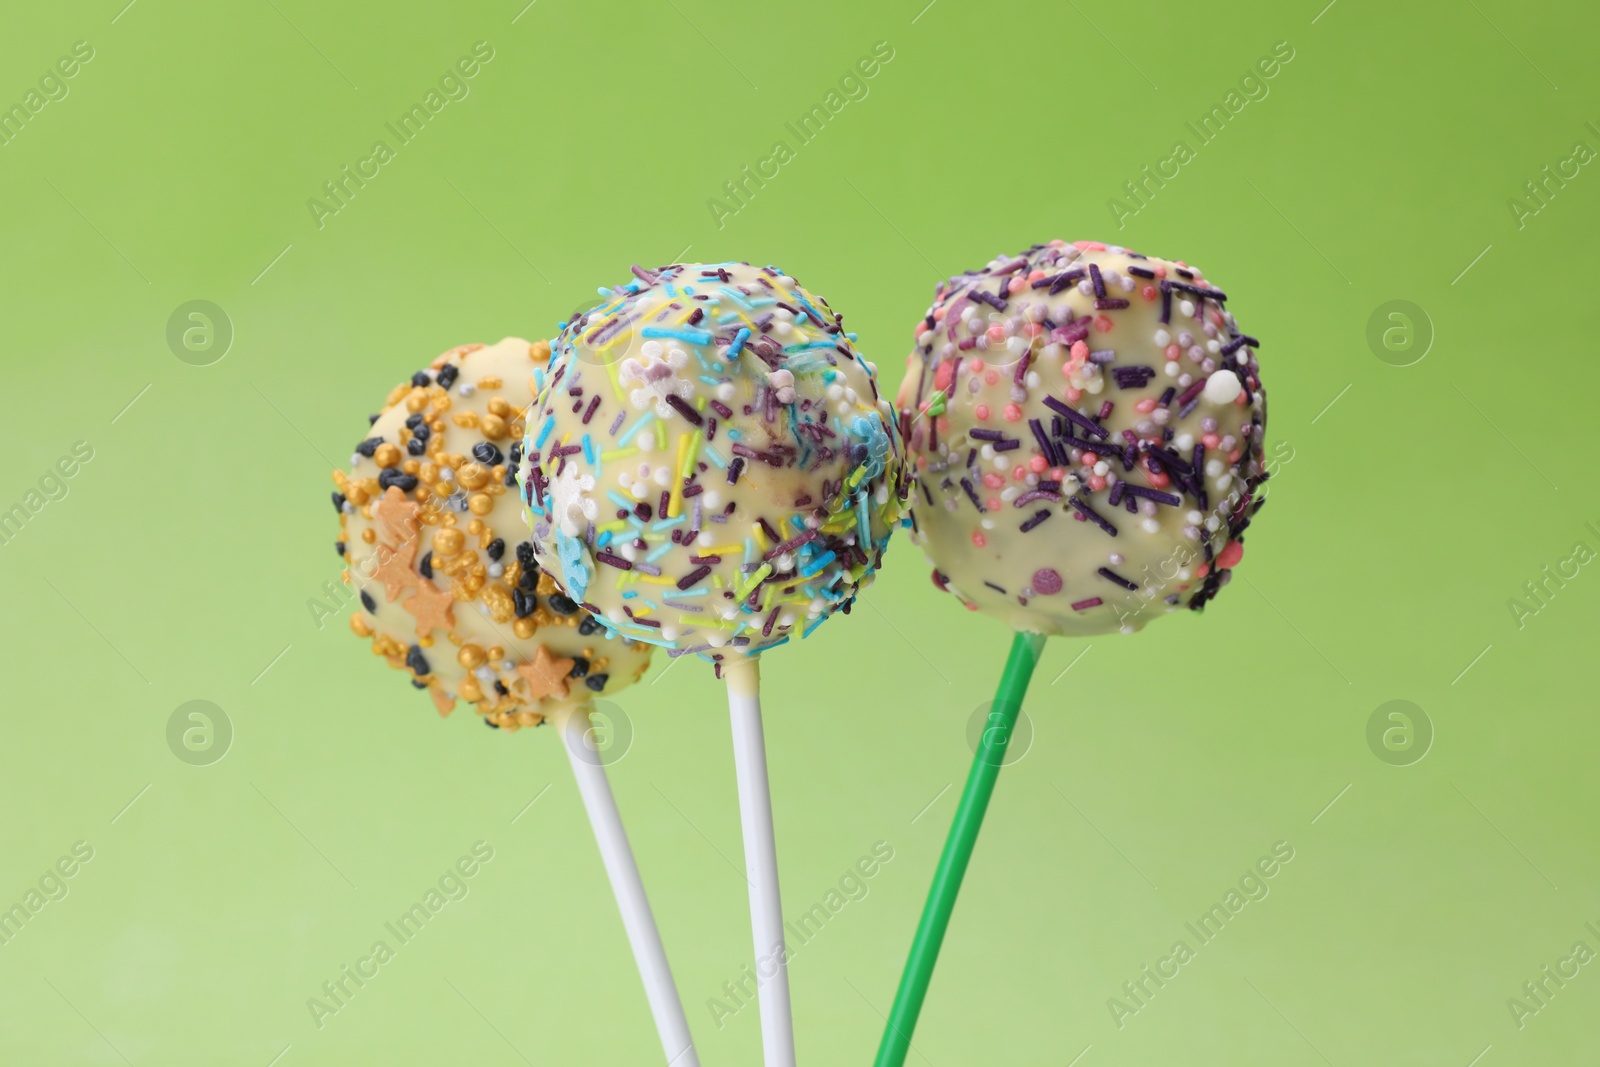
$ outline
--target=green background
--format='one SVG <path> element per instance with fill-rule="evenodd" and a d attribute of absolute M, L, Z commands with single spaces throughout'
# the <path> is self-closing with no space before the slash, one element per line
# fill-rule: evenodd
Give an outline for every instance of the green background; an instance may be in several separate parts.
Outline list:
<path fill-rule="evenodd" d="M 1033 749 L 1004 774 L 910 1059 L 913 1064 L 1570 1065 L 1600 1056 L 1600 963 L 1590 963 L 1519 1030 L 1505 1002 L 1600 923 L 1595 639 L 1600 567 L 1588 562 L 1519 624 L 1507 601 L 1600 534 L 1592 435 L 1596 372 L 1590 293 L 1576 272 L 1600 222 L 1600 176 L 1587 164 L 1520 226 L 1507 201 L 1583 142 L 1600 149 L 1593 7 L 1576 3 L 1008 4 L 960 0 L 744 5 L 499 0 L 447 5 L 96 0 L 7 10 L 0 39 L 0 103 L 17 101 L 80 39 L 96 54 L 0 153 L 4 397 L 0 510 L 21 502 L 77 440 L 95 454 L 0 552 L 5 691 L 0 737 L 0 907 L 16 902 L 80 839 L 95 855 L 0 953 L 0 1062 L 22 1064 L 656 1063 L 656 1036 L 566 762 L 549 731 L 493 736 L 464 711 L 445 721 L 334 619 L 319 629 L 307 604 L 338 571 L 329 477 L 391 385 L 450 345 L 538 335 L 633 262 L 740 259 L 777 263 L 842 310 L 892 391 L 936 280 L 1037 240 L 1093 237 L 1201 264 L 1262 348 L 1279 472 L 1235 582 L 1204 615 L 1159 622 L 1137 637 L 1050 643 L 1029 701 Z M 902 542 L 857 612 L 765 662 L 768 735 L 786 902 L 808 909 L 880 840 L 896 855 L 794 958 L 792 977 L 802 1062 L 869 1063 L 965 766 L 967 720 L 990 697 L 1009 634 L 933 591 L 918 550 Z M 662 660 L 622 701 L 637 736 L 613 775 L 706 1065 L 758 1063 L 755 1009 L 714 1027 L 707 1003 L 751 954 L 726 712 L 707 665 Z M 495 854 L 454 902 L 319 1030 L 305 1004 L 479 839 Z M 320 230 L 305 203 L 482 39 L 495 58 Z M 1269 888 L 1119 1029 L 1107 1005 L 1280 840 L 1296 851 Z M 1107 205 L 1282 40 L 1295 57 L 1120 230 Z M 194 367 L 168 350 L 167 318 L 194 298 L 223 307 L 236 335 L 220 362 Z M 235 732 L 225 759 L 197 768 L 168 750 L 168 717 L 196 698 L 220 705 Z M 1368 748 L 1368 717 L 1397 698 L 1419 705 L 1436 735 L 1422 761 L 1394 767 Z M 808 145 L 786 131 L 882 40 L 894 56 Z M 781 138 L 795 155 L 720 228 L 706 202 Z M 1368 344 L 1369 318 L 1392 299 L 1421 307 L 1392 354 Z"/>

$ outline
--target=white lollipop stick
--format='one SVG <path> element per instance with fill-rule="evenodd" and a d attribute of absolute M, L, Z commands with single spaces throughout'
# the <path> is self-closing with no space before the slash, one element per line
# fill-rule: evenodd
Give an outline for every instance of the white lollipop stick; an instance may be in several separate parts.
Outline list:
<path fill-rule="evenodd" d="M 626 931 L 669 1067 L 700 1067 L 689 1027 L 664 949 L 600 754 L 593 746 L 588 704 L 560 715 L 561 734 Z"/>
<path fill-rule="evenodd" d="M 794 1067 L 796 1061 L 780 890 L 759 692 L 759 669 L 756 657 L 725 660 L 722 668 L 727 683 L 753 935 L 765 1067 Z"/>

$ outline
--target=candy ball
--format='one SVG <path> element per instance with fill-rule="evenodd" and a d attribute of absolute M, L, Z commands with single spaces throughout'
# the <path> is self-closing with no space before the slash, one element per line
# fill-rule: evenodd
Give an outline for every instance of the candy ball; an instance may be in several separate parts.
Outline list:
<path fill-rule="evenodd" d="M 428 690 L 441 715 L 450 713 L 459 698 L 473 704 L 490 725 L 512 729 L 539 723 L 554 710 L 619 690 L 639 679 L 649 663 L 651 646 L 609 635 L 541 571 L 526 537 L 514 479 L 526 411 L 533 400 L 532 378 L 548 361 L 549 345 L 509 337 L 493 346 L 467 345 L 452 349 L 394 389 L 353 453 L 349 472 L 335 471 L 333 502 L 340 515 L 339 555 L 348 563 L 345 579 L 358 592 L 362 608 L 351 617 L 351 628 L 394 667 L 409 672 L 413 686 Z"/>
<path fill-rule="evenodd" d="M 898 400 L 914 477 L 912 535 L 934 566 L 934 584 L 1021 631 L 1063 636 L 1139 630 L 1151 617 L 1183 608 L 1199 609 L 1215 595 L 1243 554 L 1243 533 L 1260 504 L 1266 407 L 1253 338 L 1240 332 L 1221 292 L 1195 267 L 1097 243 L 1053 241 L 948 280 L 915 331 L 916 342 Z"/>
<path fill-rule="evenodd" d="M 905 484 L 902 446 L 892 407 L 878 392 L 874 367 L 863 358 L 830 306 L 775 268 L 723 262 L 634 269 L 635 279 L 607 290 L 594 308 L 562 326 L 528 426 L 521 476 L 535 556 L 567 592 L 614 633 L 712 659 L 731 654 L 753 654 L 811 632 L 870 582 L 901 513 Z"/>

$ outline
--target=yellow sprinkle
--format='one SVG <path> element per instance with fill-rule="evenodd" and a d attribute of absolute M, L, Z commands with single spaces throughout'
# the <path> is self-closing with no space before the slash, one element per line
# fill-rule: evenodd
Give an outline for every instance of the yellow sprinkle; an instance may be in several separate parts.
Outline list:
<path fill-rule="evenodd" d="M 714 546 L 701 549 L 696 553 L 702 556 L 734 554 L 743 551 L 743 545 L 739 544 L 731 544 L 733 545 Z"/>
<path fill-rule="evenodd" d="M 630 573 L 637 573 L 639 581 L 668 586 L 675 585 L 675 579 L 664 575 L 660 576 L 650 575 L 635 571 Z"/>
<path fill-rule="evenodd" d="M 602 461 L 607 461 L 625 457 L 638 452 L 639 448 L 636 446 L 629 446 L 629 447 L 604 451 L 599 454 Z"/>
<path fill-rule="evenodd" d="M 614 521 L 599 525 L 596 528 L 597 532 L 615 531 L 619 531 L 626 528 L 629 524 L 624 520 L 612 520 Z"/>
<path fill-rule="evenodd" d="M 682 496 L 682 480 L 681 476 L 674 478 L 668 502 L 667 513 L 668 518 L 677 518 L 681 512 Z M 678 443 L 677 458 L 674 470 L 681 471 L 684 465 L 685 457 L 692 440 L 691 436 L 679 436 Z"/>
<path fill-rule="evenodd" d="M 752 531 L 755 538 L 763 553 L 765 553 L 771 546 L 760 523 L 752 523 Z"/>

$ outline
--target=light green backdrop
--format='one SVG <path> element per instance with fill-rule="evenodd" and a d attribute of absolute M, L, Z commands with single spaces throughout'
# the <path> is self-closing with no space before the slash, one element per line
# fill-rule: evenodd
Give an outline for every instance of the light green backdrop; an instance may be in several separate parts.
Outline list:
<path fill-rule="evenodd" d="M 1004 775 L 911 1058 L 918 1064 L 1557 1065 L 1600 1057 L 1600 964 L 1563 963 L 1579 940 L 1600 952 L 1595 623 L 1600 591 L 1592 293 L 1579 270 L 1600 222 L 1600 103 L 1591 5 L 1348 0 L 1218 5 L 1039 3 L 588 4 L 567 0 L 322 5 L 303 0 L 95 0 L 7 10 L 0 38 L 0 104 L 23 106 L 0 148 L 3 404 L 0 509 L 22 504 L 28 520 L 0 549 L 5 684 L 0 742 L 0 908 L 63 886 L 0 951 L 0 1061 L 9 1064 L 650 1064 L 659 1058 L 647 1010 L 569 772 L 550 732 L 494 736 L 464 712 L 444 721 L 335 619 L 319 629 L 307 605 L 338 572 L 328 478 L 393 382 L 455 343 L 540 334 L 632 262 L 740 258 L 780 264 L 841 309 L 892 389 L 936 279 L 1040 239 L 1094 237 L 1201 264 L 1262 347 L 1278 476 L 1235 582 L 1203 616 L 1160 621 L 1139 637 L 1051 643 L 1030 701 L 1033 749 Z M 968 716 L 990 697 L 1008 634 L 933 591 L 918 551 L 902 542 L 858 611 L 766 663 L 768 727 L 785 897 L 794 911 L 819 903 L 878 841 L 895 855 L 796 955 L 792 973 L 802 1062 L 868 1063 L 966 763 Z M 755 1009 L 715 1026 L 708 1005 L 750 954 L 726 713 L 708 667 L 689 661 L 623 695 L 637 738 L 613 774 L 707 1065 L 758 1062 Z M 479 840 L 494 859 L 320 1029 L 306 1004 Z M 168 348 L 168 316 L 197 298 L 222 307 L 235 335 L 219 363 L 191 366 Z M 233 725 L 225 759 L 193 767 L 168 749 L 168 717 L 188 700 L 213 701 Z M 1208 945 L 1185 930 L 1280 841 L 1294 856 Z M 408 144 L 386 131 L 480 40 L 493 54 Z M 394 155 L 320 227 L 306 202 L 383 139 Z M 1410 751 L 1368 747 L 1368 718 L 1392 699 L 1417 705 Z M 1183 939 L 1195 956 L 1139 1006 L 1122 989 Z M 1506 1004 L 1547 965 L 1578 973 L 1518 1021 Z M 1170 177 L 1139 204 L 1123 191 L 1147 166 Z M 722 188 L 748 166 L 771 176 L 735 203 Z M 805 144 L 790 128 L 816 104 L 829 119 Z M 82 41 L 74 74 L 27 96 Z M 1191 128 L 1216 104 L 1227 120 L 1203 145 Z M 840 87 L 874 47 L 893 58 Z M 1248 77 L 1278 48 L 1271 79 Z"/>

